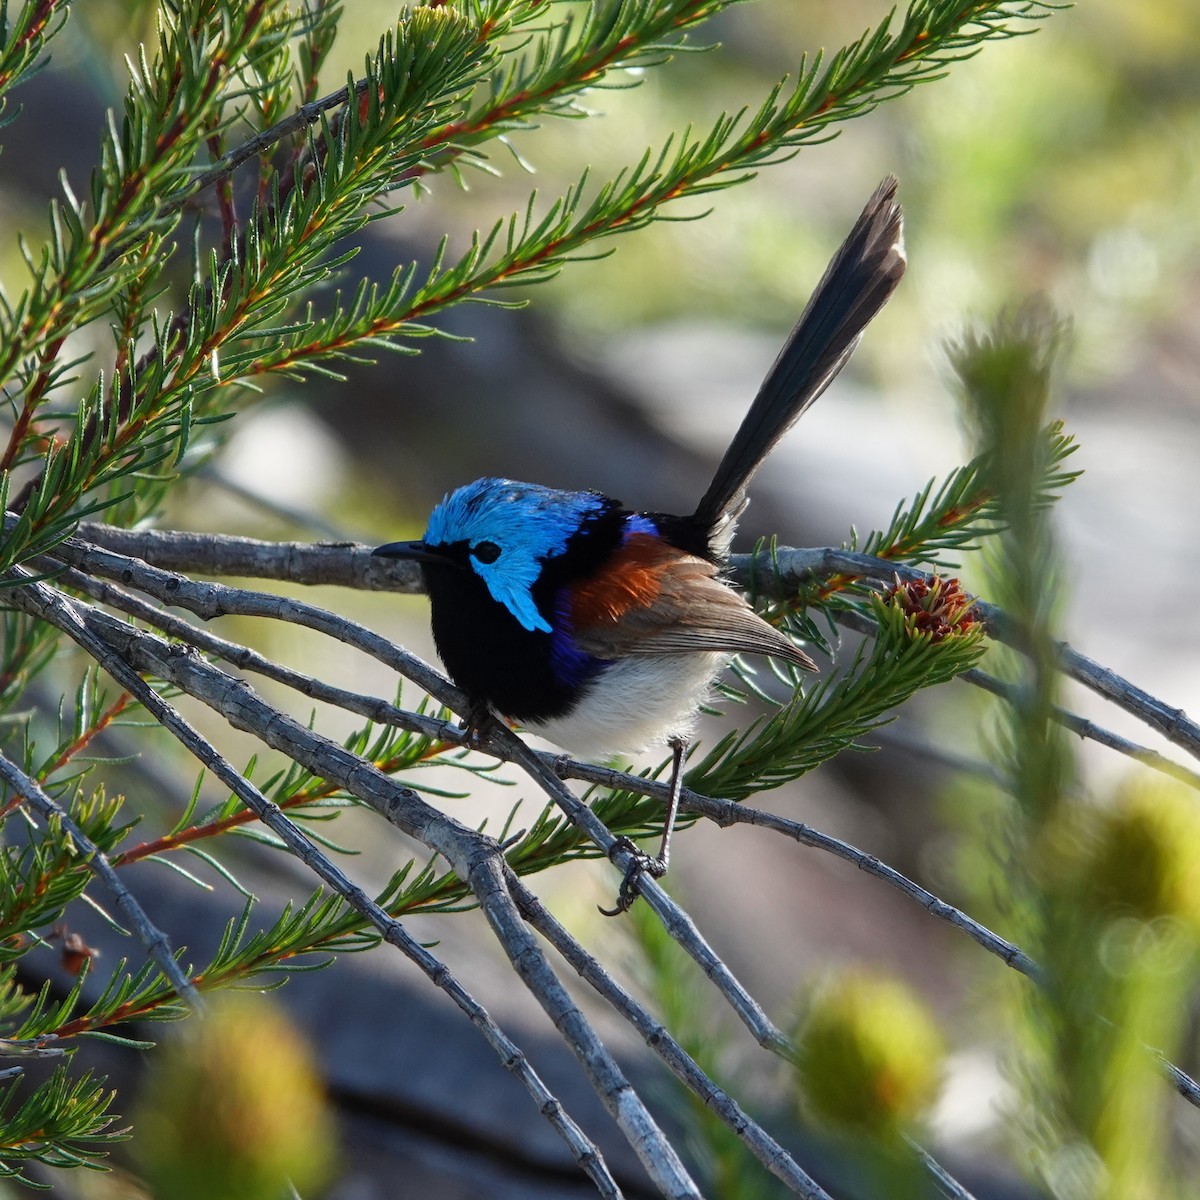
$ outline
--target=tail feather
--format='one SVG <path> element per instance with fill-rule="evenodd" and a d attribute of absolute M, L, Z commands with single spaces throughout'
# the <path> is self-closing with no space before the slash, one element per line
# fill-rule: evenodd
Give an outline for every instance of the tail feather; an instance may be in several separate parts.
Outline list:
<path fill-rule="evenodd" d="M 891 175 L 880 184 L 830 264 L 768 374 L 716 472 L 690 523 L 717 538 L 744 505 L 746 485 L 763 460 L 813 401 L 821 395 L 848 360 L 865 328 L 891 296 L 905 270 L 901 208 L 896 199 L 897 181 Z"/>

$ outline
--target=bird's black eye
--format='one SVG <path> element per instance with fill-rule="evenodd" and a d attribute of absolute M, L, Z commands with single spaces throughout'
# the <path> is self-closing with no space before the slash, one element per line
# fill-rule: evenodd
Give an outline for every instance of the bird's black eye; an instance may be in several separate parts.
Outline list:
<path fill-rule="evenodd" d="M 483 541 L 472 547 L 471 554 L 476 560 L 485 565 L 493 563 L 498 559 L 501 553 L 501 547 L 496 543 L 489 541 Z"/>

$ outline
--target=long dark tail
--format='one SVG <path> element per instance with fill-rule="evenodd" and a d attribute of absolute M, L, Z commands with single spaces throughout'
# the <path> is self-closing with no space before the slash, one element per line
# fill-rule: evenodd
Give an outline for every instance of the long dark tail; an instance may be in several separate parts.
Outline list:
<path fill-rule="evenodd" d="M 720 538 L 722 528 L 743 506 L 746 485 L 767 455 L 813 401 L 821 395 L 851 356 L 865 327 L 882 308 L 901 279 L 906 265 L 902 235 L 902 211 L 896 199 L 897 180 L 891 175 L 880 184 L 826 270 L 740 426 L 689 524 Z"/>

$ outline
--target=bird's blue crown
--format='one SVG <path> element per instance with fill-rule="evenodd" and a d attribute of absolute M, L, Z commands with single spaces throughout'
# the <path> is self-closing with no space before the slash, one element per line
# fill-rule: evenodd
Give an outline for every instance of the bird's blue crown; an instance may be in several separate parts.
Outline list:
<path fill-rule="evenodd" d="M 461 487 L 446 496 L 432 512 L 423 542 L 431 548 L 466 543 L 470 567 L 483 581 L 494 599 L 505 606 L 526 630 L 550 633 L 553 629 L 539 611 L 531 592 L 546 560 L 561 554 L 588 517 L 605 508 L 605 498 L 598 493 L 560 490 L 488 476 Z"/>

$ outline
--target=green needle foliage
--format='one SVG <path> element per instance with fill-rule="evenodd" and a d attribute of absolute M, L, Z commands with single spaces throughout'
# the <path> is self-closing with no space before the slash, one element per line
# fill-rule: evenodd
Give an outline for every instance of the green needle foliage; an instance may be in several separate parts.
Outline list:
<path fill-rule="evenodd" d="M 24 276 L 0 295 L 0 494 L 5 511 L 0 547 L 0 749 L 28 782 L 0 791 L 0 1039 L 67 1049 L 136 1021 L 182 1016 L 181 996 L 115 918 L 96 874 L 101 855 L 121 877 L 153 862 L 195 881 L 210 874 L 245 901 L 207 962 L 177 960 L 200 989 L 267 985 L 379 944 L 379 933 L 344 897 L 321 889 L 267 918 L 237 876 L 237 838 L 283 847 L 234 793 L 213 794 L 204 778 L 172 818 L 123 794 L 122 756 L 157 752 L 167 740 L 146 708 L 73 650 L 68 635 L 20 603 L 34 579 L 71 601 L 82 625 L 97 593 L 52 555 L 87 516 L 121 527 L 154 522 L 172 490 L 220 450 L 216 427 L 283 380 L 335 376 L 344 363 L 417 352 L 451 307 L 468 301 L 510 305 L 512 293 L 617 248 L 612 239 L 661 220 L 696 219 L 694 205 L 838 134 L 847 122 L 962 65 L 988 43 L 1032 31 L 1055 5 L 1001 0 L 913 0 L 848 46 L 801 57 L 795 73 L 704 128 L 684 127 L 605 177 L 586 171 L 559 196 L 532 192 L 516 213 L 497 207 L 463 246 L 446 237 L 429 263 L 403 262 L 383 284 L 355 274 L 356 238 L 372 220 L 403 221 L 402 205 L 470 172 L 479 191 L 515 160 L 510 138 L 559 117 L 587 124 L 609 89 L 635 87 L 642 72 L 663 69 L 736 0 L 481 0 L 404 6 L 343 83 L 325 69 L 344 17 L 338 0 L 159 0 L 152 41 L 126 48 L 130 72 L 123 102 L 107 117 L 87 187 L 50 203 L 45 234 L 16 239 Z M 817 581 L 771 614 L 796 636 L 828 649 L 814 620 L 851 607 L 874 624 L 874 636 L 802 691 L 793 677 L 746 682 L 766 710 L 695 758 L 688 785 L 736 802 L 800 776 L 861 741 L 918 691 L 958 676 L 984 653 L 984 630 L 950 581 L 878 595 L 853 578 Z M 890 524 L 860 547 L 899 564 L 945 566 L 999 537 L 1021 535 L 997 483 L 1009 469 L 991 443 L 976 459 L 899 506 Z M 31 1160 L 50 1167 L 91 1166 L 113 1138 L 108 1094 L 68 1063 L 35 1090 L 10 1073 L 0 1077 L 0 1172 L 17 1176 Z M 454 795 L 425 768 L 452 765 L 470 792 L 496 769 L 438 735 L 444 713 L 423 700 L 400 726 L 368 705 L 343 747 L 427 796 Z M 361 802 L 298 761 L 261 770 L 253 757 L 241 773 L 331 855 L 350 852 L 334 822 Z M 0 1 L 0 116 L 20 119 L 12 91 L 39 67 L 76 6 L 69 0 Z M 69 988 L 28 987 L 27 954 L 52 944 L 77 906 L 87 903 L 131 942 L 128 958 L 101 967 L 86 953 Z M 474 902 L 468 886 L 443 864 L 411 857 L 375 898 L 388 914 L 454 913 Z M 525 876 L 597 852 L 574 828 L 548 811 L 506 849 L 511 867 Z M 1054 425 L 1042 435 L 1029 477 L 1030 510 L 1039 513 L 1069 480 L 1070 438 Z M 594 806 L 616 834 L 643 835 L 660 821 L 661 805 L 629 792 L 607 792 Z M 195 652 L 246 662 L 209 642 Z M 30 803 L 37 788 L 57 812 Z M 103 603 L 128 615 L 115 591 Z"/>
<path fill-rule="evenodd" d="M 87 1073 L 74 1079 L 66 1069 L 60 1068 L 18 1105 L 11 1090 L 0 1099 L 0 1125 L 4 1132 L 4 1161 L 0 1163 L 0 1177 L 17 1179 L 28 1185 L 40 1187 L 21 1175 L 23 1164 L 33 1161 L 55 1168 L 102 1167 L 104 1158 L 114 1142 L 125 1140 L 126 1130 L 113 1128 L 115 1118 L 108 1110 L 115 1095 Z"/>
<path fill-rule="evenodd" d="M 934 567 L 957 566 L 957 561 L 945 557 L 948 550 L 957 556 L 979 548 L 985 539 L 1002 531 L 1005 521 L 995 489 L 996 466 L 992 452 L 987 452 L 949 474 L 941 483 L 933 479 L 910 503 L 898 505 L 887 529 L 870 533 L 860 546 L 856 537 L 847 546 L 878 557 L 927 564 Z M 1064 432 L 1061 421 L 1046 425 L 1036 499 L 1038 506 L 1048 505 L 1080 473 L 1061 470 L 1061 464 L 1077 449 L 1073 438 Z"/>

